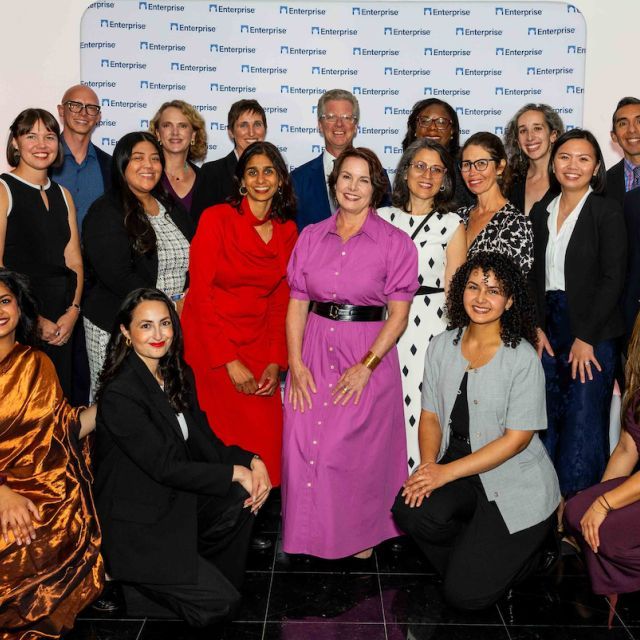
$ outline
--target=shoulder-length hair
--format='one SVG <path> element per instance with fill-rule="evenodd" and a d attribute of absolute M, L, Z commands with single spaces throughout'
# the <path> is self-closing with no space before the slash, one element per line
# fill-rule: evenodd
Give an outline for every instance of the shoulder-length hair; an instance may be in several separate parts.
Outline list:
<path fill-rule="evenodd" d="M 472 145 L 482 147 L 496 163 L 497 166 L 501 161 L 505 162 L 503 173 L 497 177 L 497 181 L 503 195 L 509 192 L 512 182 L 512 173 L 508 163 L 508 160 L 504 146 L 499 137 L 492 133 L 484 131 L 473 133 L 464 143 L 460 156 L 461 161 L 465 149 Z"/>
<path fill-rule="evenodd" d="M 296 216 L 296 201 L 290 176 L 285 162 L 278 148 L 270 142 L 264 141 L 259 141 L 253 143 L 246 148 L 240 157 L 236 166 L 233 183 L 232 194 L 229 201 L 238 211 L 243 197 L 240 190 L 246 167 L 252 157 L 259 155 L 266 155 L 273 164 L 281 184 L 272 201 L 271 214 L 274 219 L 280 222 L 284 222 L 288 220 L 294 220 Z"/>
<path fill-rule="evenodd" d="M 124 135 L 118 142 L 114 150 L 112 161 L 112 193 L 122 208 L 124 216 L 124 225 L 135 252 L 145 254 L 156 250 L 157 241 L 155 233 L 141 203 L 129 187 L 125 173 L 135 146 L 142 142 L 147 142 L 153 145 L 159 156 L 163 170 L 165 165 L 164 154 L 156 138 L 147 131 L 135 131 Z M 169 209 L 172 205 L 170 198 L 163 188 L 160 179 L 151 192 L 152 196 L 162 203 L 165 208 Z"/>
<path fill-rule="evenodd" d="M 153 136 L 157 138 L 159 125 L 163 112 L 169 108 L 176 108 L 183 114 L 193 129 L 195 134 L 194 142 L 189 146 L 187 159 L 194 162 L 204 160 L 207 154 L 207 137 L 205 121 L 197 110 L 190 104 L 182 100 L 175 99 L 162 104 L 152 119 L 149 126 L 149 130 Z"/>
<path fill-rule="evenodd" d="M 38 347 L 42 346 L 38 331 L 38 314 L 37 303 L 31 292 L 28 277 L 0 266 L 0 283 L 4 285 L 14 296 L 19 310 L 20 310 L 20 316 L 16 330 L 16 338 L 18 342 L 29 346 Z"/>
<path fill-rule="evenodd" d="M 49 112 L 40 108 L 27 108 L 20 113 L 14 120 L 10 127 L 10 132 L 6 149 L 6 155 L 8 164 L 12 167 L 17 167 L 20 160 L 20 155 L 17 148 L 15 148 L 13 143 L 18 137 L 22 136 L 31 131 L 38 121 L 41 121 L 47 130 L 57 136 L 58 140 L 58 152 L 54 161 L 51 166 L 53 168 L 58 168 L 64 163 L 64 157 L 59 124 L 53 115 Z"/>
<path fill-rule="evenodd" d="M 457 270 L 452 279 L 446 299 L 446 308 L 450 329 L 458 329 L 456 343 L 460 339 L 464 327 L 469 326 L 470 320 L 463 303 L 464 292 L 471 273 L 478 268 L 484 274 L 493 273 L 506 298 L 512 297 L 512 305 L 509 310 L 505 310 L 500 320 L 500 331 L 502 342 L 507 346 L 515 348 L 523 338 L 535 347 L 537 343 L 536 318 L 535 309 L 530 296 L 526 280 L 517 264 L 506 255 L 495 252 L 478 252 L 472 256 Z"/>
<path fill-rule="evenodd" d="M 165 294 L 157 289 L 149 288 L 138 288 L 129 293 L 124 300 L 116 316 L 107 347 L 105 361 L 99 377 L 95 400 L 99 400 L 108 384 L 118 375 L 125 359 L 132 352 L 132 347 L 127 345 L 126 339 L 121 329 L 121 325 L 129 331 L 135 310 L 143 301 L 157 301 L 166 304 L 173 328 L 173 338 L 167 353 L 159 360 L 159 369 L 164 381 L 164 387 L 170 404 L 176 412 L 183 412 L 188 406 L 189 385 L 185 375 L 185 365 L 183 357 L 183 338 L 179 318 L 173 304 Z"/>
<path fill-rule="evenodd" d="M 519 109 L 508 123 L 504 136 L 504 145 L 509 161 L 509 165 L 514 179 L 525 179 L 529 168 L 530 161 L 528 157 L 521 149 L 518 140 L 518 120 L 525 113 L 529 111 L 533 111 L 541 113 L 550 135 L 555 132 L 558 137 L 564 133 L 564 125 L 562 119 L 554 109 L 546 104 L 528 103 Z"/>
<path fill-rule="evenodd" d="M 456 175 L 454 161 L 448 151 L 439 144 L 425 138 L 415 140 L 407 147 L 398 164 L 394 181 L 392 196 L 392 204 L 406 212 L 410 203 L 410 193 L 407 182 L 407 176 L 410 166 L 418 152 L 424 149 L 429 149 L 438 153 L 440 160 L 446 171 L 442 184 L 443 190 L 438 192 L 434 198 L 434 211 L 445 212 L 450 210 L 456 187 Z"/>
<path fill-rule="evenodd" d="M 370 149 L 363 147 L 352 147 L 343 151 L 335 161 L 333 169 L 328 180 L 328 185 L 331 197 L 336 203 L 336 183 L 343 164 L 345 160 L 351 157 L 358 158 L 365 161 L 368 165 L 371 184 L 373 189 L 371 205 L 374 208 L 379 207 L 387 191 L 387 179 L 383 168 L 376 154 Z"/>
<path fill-rule="evenodd" d="M 590 184 L 595 194 L 603 194 L 606 188 L 606 168 L 604 158 L 599 144 L 596 138 L 590 131 L 579 128 L 574 128 L 561 135 L 554 143 L 552 148 L 549 166 L 549 172 L 550 186 L 560 191 L 561 187 L 555 175 L 553 168 L 554 159 L 562 146 L 567 142 L 571 140 L 580 139 L 586 140 L 593 148 L 597 166 L 596 174 L 590 179 Z"/>
<path fill-rule="evenodd" d="M 623 427 L 625 420 L 628 409 L 633 408 L 633 419 L 637 424 L 640 420 L 640 399 L 638 395 L 640 392 L 640 314 L 637 314 L 627 349 L 627 358 L 625 366 L 625 387 L 621 407 L 621 415 Z"/>
<path fill-rule="evenodd" d="M 415 103 L 409 116 L 407 122 L 407 131 L 402 142 L 403 151 L 405 151 L 412 142 L 416 139 L 417 123 L 420 113 L 426 108 L 433 105 L 437 105 L 443 107 L 446 111 L 451 122 L 452 134 L 447 150 L 454 159 L 458 157 L 460 146 L 460 129 L 459 120 L 455 109 L 448 102 L 435 98 L 431 98 L 418 101 Z"/>

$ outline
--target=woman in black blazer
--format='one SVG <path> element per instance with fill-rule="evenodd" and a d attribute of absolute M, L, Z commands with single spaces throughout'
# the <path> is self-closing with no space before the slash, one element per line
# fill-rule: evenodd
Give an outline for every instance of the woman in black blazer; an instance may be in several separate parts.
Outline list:
<path fill-rule="evenodd" d="M 202 627 L 232 615 L 239 598 L 254 515 L 265 502 L 271 487 L 266 467 L 258 457 L 236 446 L 226 447 L 213 433 L 199 407 L 191 374 L 182 358 L 182 336 L 177 314 L 169 298 L 156 289 L 137 289 L 128 295 L 117 315 L 97 393 L 98 411 L 94 493 L 103 535 L 103 549 L 109 577 L 125 582 L 186 620 L 192 626 Z"/>
<path fill-rule="evenodd" d="M 551 187 L 560 187 L 560 194 L 549 203 L 538 202 L 532 209 L 531 216 L 534 239 L 534 267 L 530 274 L 536 299 L 540 339 L 538 349 L 545 371 L 547 390 L 548 430 L 541 435 L 557 470 L 563 496 L 570 496 L 598 481 L 604 470 L 609 451 L 608 433 L 609 413 L 617 354 L 616 340 L 624 331 L 620 302 L 625 276 L 627 246 L 625 224 L 619 204 L 601 195 L 606 183 L 605 165 L 599 145 L 591 132 L 573 129 L 560 136 L 553 146 L 550 162 Z"/>
<path fill-rule="evenodd" d="M 103 363 L 105 350 L 117 311 L 128 293 L 139 287 L 157 287 L 175 301 L 180 312 L 187 283 L 189 244 L 194 233 L 194 225 L 188 214 L 167 195 L 160 183 L 164 165 L 164 155 L 156 139 L 148 132 L 132 132 L 122 137 L 114 149 L 112 172 L 112 188 L 92 204 L 83 222 L 82 240 L 90 284 L 84 300 L 84 320 L 91 377 L 91 388 L 93 393 Z"/>

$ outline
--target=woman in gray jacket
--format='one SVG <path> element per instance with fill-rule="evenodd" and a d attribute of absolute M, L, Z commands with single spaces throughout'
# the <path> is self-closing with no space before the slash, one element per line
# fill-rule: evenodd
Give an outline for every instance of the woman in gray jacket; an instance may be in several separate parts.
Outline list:
<path fill-rule="evenodd" d="M 402 487 L 392 510 L 397 522 L 416 542 L 443 578 L 445 599 L 462 609 L 482 609 L 497 601 L 510 585 L 521 580 L 539 565 L 545 540 L 552 534 L 560 496 L 557 478 L 552 464 L 536 432 L 547 428 L 544 374 L 535 350 L 536 338 L 533 309 L 521 271 L 508 257 L 494 253 L 478 253 L 468 260 L 454 275 L 446 301 L 451 329 L 433 338 L 426 355 L 419 434 L 421 464 Z"/>

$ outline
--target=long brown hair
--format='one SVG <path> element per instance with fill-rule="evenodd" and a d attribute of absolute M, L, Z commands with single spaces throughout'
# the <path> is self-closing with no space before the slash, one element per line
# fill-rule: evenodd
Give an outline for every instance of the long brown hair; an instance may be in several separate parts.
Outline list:
<path fill-rule="evenodd" d="M 640 313 L 636 318 L 627 350 L 627 359 L 625 367 L 625 389 L 621 405 L 621 416 L 623 424 L 628 410 L 633 404 L 634 399 L 640 390 Z M 640 403 L 637 403 L 634 412 L 634 421 L 638 422 L 640 415 Z"/>

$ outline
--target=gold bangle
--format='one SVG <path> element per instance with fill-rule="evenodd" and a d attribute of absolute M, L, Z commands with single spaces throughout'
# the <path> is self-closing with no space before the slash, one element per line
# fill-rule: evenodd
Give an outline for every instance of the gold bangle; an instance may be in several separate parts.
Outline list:
<path fill-rule="evenodd" d="M 361 363 L 366 367 L 372 371 L 378 366 L 382 359 L 371 351 L 368 351 L 364 358 L 362 359 Z"/>

